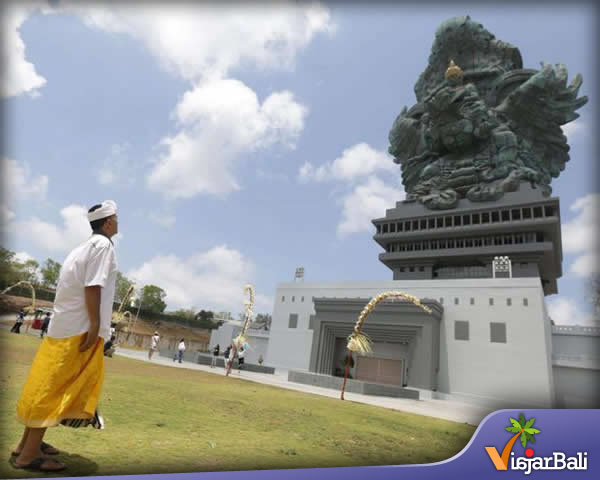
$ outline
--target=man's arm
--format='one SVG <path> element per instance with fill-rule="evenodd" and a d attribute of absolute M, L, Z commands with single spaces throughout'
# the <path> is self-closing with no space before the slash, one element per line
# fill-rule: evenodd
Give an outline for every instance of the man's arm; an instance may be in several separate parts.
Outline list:
<path fill-rule="evenodd" d="M 81 352 L 85 351 L 94 345 L 97 341 L 100 323 L 100 311 L 101 291 L 102 287 L 98 285 L 85 287 L 85 302 L 90 323 L 90 327 L 80 348 Z"/>

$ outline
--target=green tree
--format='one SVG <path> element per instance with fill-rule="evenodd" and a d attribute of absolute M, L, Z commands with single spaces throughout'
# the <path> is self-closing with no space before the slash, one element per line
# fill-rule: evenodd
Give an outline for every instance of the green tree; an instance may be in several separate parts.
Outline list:
<path fill-rule="evenodd" d="M 39 263 L 33 259 L 29 259 L 22 263 L 17 262 L 17 268 L 19 272 L 19 280 L 24 280 L 29 282 L 34 285 L 39 284 L 39 273 L 40 275 Z"/>
<path fill-rule="evenodd" d="M 184 320 L 187 326 L 195 326 L 194 324 L 196 313 L 193 307 L 185 309 L 185 308 L 180 309 L 170 312 L 165 312 L 168 314 L 180 320 Z"/>
<path fill-rule="evenodd" d="M 115 302 L 120 304 L 127 293 L 127 292 L 132 285 L 134 285 L 134 282 L 130 280 L 119 271 L 117 271 L 117 274 L 115 290 Z M 129 304 L 125 305 L 124 304 L 124 308 L 129 307 Z"/>
<path fill-rule="evenodd" d="M 189 322 L 193 322 L 196 316 L 196 312 L 195 311 L 192 306 L 192 308 L 184 309 L 179 309 L 168 313 L 170 314 L 177 317 L 182 318 Z"/>
<path fill-rule="evenodd" d="M 4 289 L 9 286 L 14 284 L 20 280 L 18 267 L 18 263 L 15 259 L 15 253 L 3 247 L 0 247 L 0 288 Z"/>
<path fill-rule="evenodd" d="M 57 262 L 50 258 L 45 261 L 43 268 L 41 269 L 42 281 L 43 286 L 49 288 L 55 288 L 57 285 L 61 267 L 61 264 Z"/>
<path fill-rule="evenodd" d="M 213 316 L 218 319 L 217 320 L 216 322 L 217 328 L 224 324 L 226 322 L 224 321 L 234 320 L 232 315 L 231 312 L 219 312 Z"/>
<path fill-rule="evenodd" d="M 205 310 L 201 309 L 196 315 L 194 325 L 200 328 L 210 329 L 210 330 L 218 328 L 219 323 L 214 320 L 214 312 Z"/>
<path fill-rule="evenodd" d="M 137 305 L 141 305 L 141 309 L 155 313 L 163 313 L 166 307 L 166 304 L 164 300 L 166 297 L 166 292 L 161 288 L 155 285 L 145 285 L 142 290 L 141 297 L 137 301 Z"/>
<path fill-rule="evenodd" d="M 257 314 L 253 323 L 253 328 L 265 330 L 267 331 L 270 330 L 272 320 L 272 316 L 269 314 L 264 314 L 260 313 L 258 314 Z"/>

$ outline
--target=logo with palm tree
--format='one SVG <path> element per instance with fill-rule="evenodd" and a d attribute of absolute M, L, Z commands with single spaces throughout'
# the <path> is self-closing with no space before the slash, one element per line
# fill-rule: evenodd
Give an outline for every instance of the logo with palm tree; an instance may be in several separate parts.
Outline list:
<path fill-rule="evenodd" d="M 533 428 L 535 417 L 527 420 L 522 412 L 517 420 L 509 418 L 511 424 L 505 430 L 514 434 L 507 442 L 500 455 L 495 447 L 484 447 L 497 470 L 507 470 L 509 457 L 512 449 L 515 443 L 519 437 L 524 450 L 528 443 L 535 443 L 535 435 L 539 434 L 540 430 Z M 534 453 L 533 448 L 527 448 L 524 453 L 528 457 L 532 457 Z"/>

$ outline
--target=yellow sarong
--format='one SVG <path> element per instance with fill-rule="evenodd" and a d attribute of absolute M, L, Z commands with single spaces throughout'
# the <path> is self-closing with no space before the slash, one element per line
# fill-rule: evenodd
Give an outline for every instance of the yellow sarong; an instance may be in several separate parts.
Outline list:
<path fill-rule="evenodd" d="M 34 360 L 17 406 L 17 419 L 26 426 L 36 428 L 56 426 L 64 419 L 93 419 L 104 381 L 104 359 L 103 350 L 104 340 L 100 337 L 94 346 L 84 352 L 79 352 L 84 334 L 72 337 L 63 339 L 45 337 L 42 342 Z"/>

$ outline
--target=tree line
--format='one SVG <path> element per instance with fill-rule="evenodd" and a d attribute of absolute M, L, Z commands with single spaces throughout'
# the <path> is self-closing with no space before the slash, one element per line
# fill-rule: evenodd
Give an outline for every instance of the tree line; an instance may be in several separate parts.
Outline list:
<path fill-rule="evenodd" d="M 167 292 L 158 285 L 145 285 L 134 293 L 133 298 L 124 299 L 130 287 L 135 286 L 134 282 L 121 273 L 117 272 L 115 296 L 115 303 L 120 304 L 126 299 L 123 309 L 135 312 L 139 311 L 145 314 L 160 315 L 162 322 L 172 317 L 173 321 L 197 328 L 214 329 L 218 327 L 228 320 L 234 320 L 230 312 L 220 312 L 216 315 L 213 311 L 201 309 L 197 311 L 193 308 L 182 309 L 166 312 L 167 303 L 166 302 Z M 41 288 L 49 290 L 55 290 L 60 274 L 61 264 L 50 258 L 46 259 L 42 265 L 34 259 L 28 259 L 22 262 L 17 258 L 16 253 L 0 246 L 0 291 L 20 281 L 29 281 L 36 289 Z M 269 331 L 271 323 L 271 314 L 257 314 L 252 327 Z M 239 314 L 239 318 L 243 318 L 243 314 Z"/>

